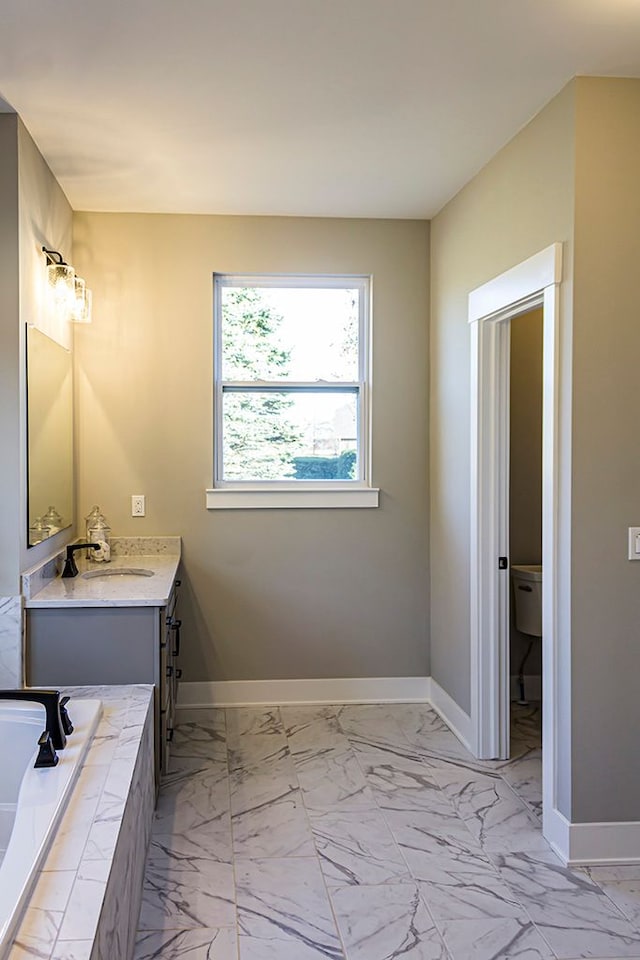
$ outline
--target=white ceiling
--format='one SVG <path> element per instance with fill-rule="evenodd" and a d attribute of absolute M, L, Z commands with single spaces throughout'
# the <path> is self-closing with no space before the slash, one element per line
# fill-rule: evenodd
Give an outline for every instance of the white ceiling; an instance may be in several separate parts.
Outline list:
<path fill-rule="evenodd" d="M 431 218 L 573 75 L 640 76 L 640 0 L 182 0 L 0 0 L 0 95 L 21 115 L 75 209 L 272 215 Z"/>

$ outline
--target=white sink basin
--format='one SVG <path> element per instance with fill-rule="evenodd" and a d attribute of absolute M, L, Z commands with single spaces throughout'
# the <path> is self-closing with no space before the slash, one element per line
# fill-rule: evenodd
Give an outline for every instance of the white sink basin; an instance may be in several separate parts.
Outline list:
<path fill-rule="evenodd" d="M 149 577 L 154 576 L 154 571 L 144 568 L 110 568 L 102 570 L 94 570 L 86 572 L 80 575 L 84 579 L 92 579 L 118 577 Z"/>

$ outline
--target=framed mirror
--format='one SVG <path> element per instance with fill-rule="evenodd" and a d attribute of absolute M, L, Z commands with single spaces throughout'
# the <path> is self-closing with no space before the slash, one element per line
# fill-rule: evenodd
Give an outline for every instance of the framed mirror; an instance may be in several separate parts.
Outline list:
<path fill-rule="evenodd" d="M 28 325 L 26 343 L 27 367 L 27 489 L 28 545 L 33 546 L 72 524 L 73 512 L 73 389 L 72 353 L 34 327 Z"/>

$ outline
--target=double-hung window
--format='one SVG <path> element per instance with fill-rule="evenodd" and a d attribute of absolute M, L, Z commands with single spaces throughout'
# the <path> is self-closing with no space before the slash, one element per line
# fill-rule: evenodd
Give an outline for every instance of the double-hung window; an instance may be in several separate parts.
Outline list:
<path fill-rule="evenodd" d="M 207 492 L 207 507 L 271 507 L 378 506 L 378 492 L 370 484 L 370 278 L 363 276 L 248 276 L 214 275 L 214 378 L 214 488 Z"/>

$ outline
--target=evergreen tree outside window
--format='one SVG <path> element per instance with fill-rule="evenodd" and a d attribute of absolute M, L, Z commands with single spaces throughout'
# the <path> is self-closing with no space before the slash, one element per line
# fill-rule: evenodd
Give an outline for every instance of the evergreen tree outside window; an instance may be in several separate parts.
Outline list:
<path fill-rule="evenodd" d="M 361 276 L 243 276 L 218 274 L 214 278 L 215 345 L 215 487 L 311 489 L 369 487 L 369 384 L 369 278 Z"/>

